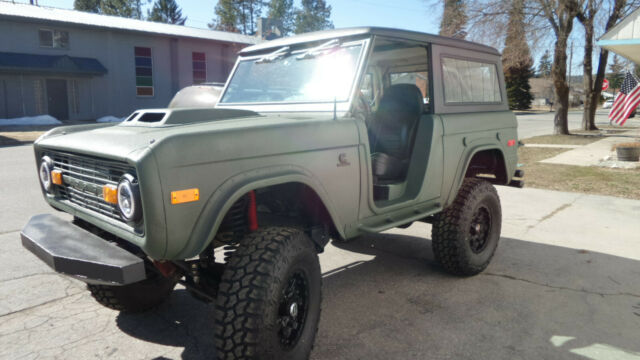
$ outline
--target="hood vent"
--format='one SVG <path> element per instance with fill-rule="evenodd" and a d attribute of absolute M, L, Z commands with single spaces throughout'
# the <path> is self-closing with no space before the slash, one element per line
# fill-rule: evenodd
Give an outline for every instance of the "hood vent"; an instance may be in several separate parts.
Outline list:
<path fill-rule="evenodd" d="M 135 112 L 132 114 L 125 120 L 126 122 L 131 121 L 140 114 L 137 112 Z"/>
<path fill-rule="evenodd" d="M 166 114 L 165 112 L 147 112 L 140 116 L 137 121 L 139 122 L 152 123 L 159 122 L 163 120 Z"/>
<path fill-rule="evenodd" d="M 140 110 L 136 111 L 120 124 L 122 126 L 138 126 L 157 127 L 190 124 L 214 121 L 218 121 L 259 116 L 259 114 L 252 111 L 231 109 L 201 108 L 181 108 L 177 109 L 162 109 Z"/>

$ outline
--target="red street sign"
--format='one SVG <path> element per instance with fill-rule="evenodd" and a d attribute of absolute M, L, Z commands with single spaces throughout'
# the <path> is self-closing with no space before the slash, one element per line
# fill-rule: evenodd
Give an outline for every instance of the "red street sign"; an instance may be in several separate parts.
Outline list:
<path fill-rule="evenodd" d="M 606 78 L 605 80 L 604 78 L 602 86 L 602 91 L 606 91 L 609 87 L 609 82 Z"/>

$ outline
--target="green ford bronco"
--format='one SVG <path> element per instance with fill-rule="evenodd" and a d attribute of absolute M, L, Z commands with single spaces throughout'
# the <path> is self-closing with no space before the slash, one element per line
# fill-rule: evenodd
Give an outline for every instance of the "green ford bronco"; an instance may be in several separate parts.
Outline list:
<path fill-rule="evenodd" d="M 499 51 L 479 44 L 420 33 L 380 28 L 353 28 L 312 33 L 263 43 L 243 49 L 215 107 L 138 110 L 121 123 L 57 127 L 44 135 L 33 145 L 44 197 L 53 208 L 74 215 L 71 223 L 51 215 L 35 215 L 21 232 L 22 244 L 55 270 L 86 282 L 93 297 L 105 306 L 124 312 L 146 311 L 167 299 L 178 282 L 198 299 L 215 304 L 214 338 L 220 359 L 303 359 L 309 356 L 317 330 L 321 304 L 321 272 L 318 257 L 329 240 L 343 241 L 420 221 L 432 224 L 432 245 L 436 260 L 446 271 L 466 277 L 485 270 L 496 250 L 501 230 L 501 206 L 494 185 L 523 186 L 522 171 L 517 170 L 517 122 L 508 106 Z"/>

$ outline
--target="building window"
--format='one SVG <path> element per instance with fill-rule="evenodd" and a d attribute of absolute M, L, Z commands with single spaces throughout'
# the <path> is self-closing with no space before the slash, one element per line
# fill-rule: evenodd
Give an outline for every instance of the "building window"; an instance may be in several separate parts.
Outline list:
<path fill-rule="evenodd" d="M 69 49 L 69 34 L 67 31 L 63 31 L 46 29 L 39 29 L 39 40 L 41 48 L 42 47 L 65 49 Z"/>
<path fill-rule="evenodd" d="M 499 103 L 502 101 L 497 72 L 495 64 L 450 58 L 442 57 L 443 80 L 445 91 L 445 103 Z"/>
<path fill-rule="evenodd" d="M 192 55 L 193 79 L 193 84 L 198 84 L 206 82 L 206 57 L 205 53 L 197 52 L 193 52 Z"/>
<path fill-rule="evenodd" d="M 153 78 L 152 61 L 152 53 L 151 48 L 145 47 L 135 47 L 134 51 L 135 55 L 136 85 L 136 92 L 137 96 L 142 96 L 147 97 L 154 96 Z"/>

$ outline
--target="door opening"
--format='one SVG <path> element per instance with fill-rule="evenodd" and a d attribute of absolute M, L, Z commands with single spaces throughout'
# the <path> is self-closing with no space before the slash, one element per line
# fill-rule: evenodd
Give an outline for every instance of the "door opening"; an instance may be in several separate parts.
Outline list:
<path fill-rule="evenodd" d="M 59 120 L 68 120 L 69 116 L 68 101 L 67 80 L 61 79 L 47 79 L 46 84 L 47 98 L 48 114 Z"/>

